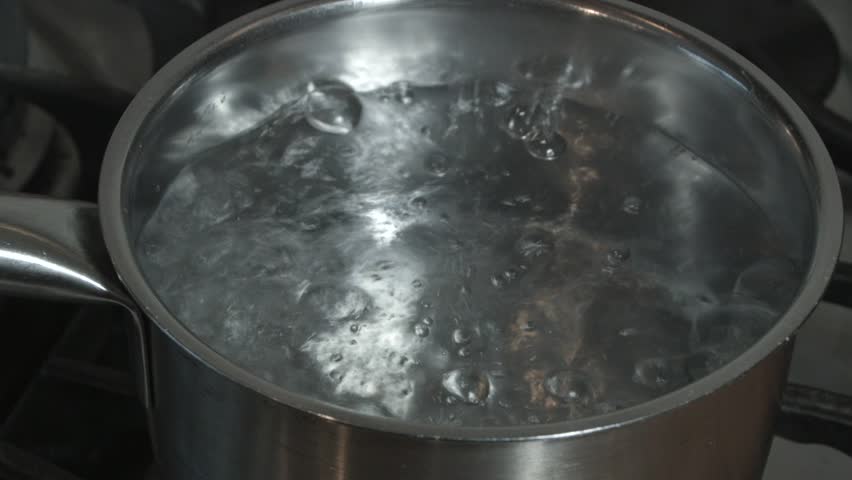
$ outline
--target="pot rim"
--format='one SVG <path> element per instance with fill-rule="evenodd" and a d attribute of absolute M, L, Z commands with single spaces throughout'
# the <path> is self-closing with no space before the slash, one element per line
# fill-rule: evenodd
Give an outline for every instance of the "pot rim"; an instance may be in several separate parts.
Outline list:
<path fill-rule="evenodd" d="M 550 424 L 492 427 L 456 427 L 427 425 L 359 413 L 294 393 L 254 375 L 222 356 L 198 339 L 170 313 L 148 285 L 135 260 L 126 231 L 123 185 L 125 168 L 137 144 L 136 137 L 144 122 L 175 89 L 196 71 L 197 66 L 250 35 L 284 18 L 311 12 L 318 17 L 331 12 L 443 3 L 439 0 L 286 0 L 261 9 L 222 26 L 187 48 L 160 70 L 139 92 L 120 120 L 107 147 L 99 185 L 100 213 L 105 242 L 119 277 L 141 309 L 163 332 L 197 360 L 235 383 L 286 406 L 310 413 L 327 421 L 396 434 L 446 440 L 509 441 L 583 436 L 649 419 L 682 407 L 716 391 L 743 375 L 790 339 L 816 306 L 829 281 L 840 250 L 843 228 L 842 202 L 836 173 L 827 150 L 813 126 L 802 111 L 778 85 L 749 61 L 711 37 L 684 23 L 652 10 L 623 0 L 521 0 L 527 5 L 578 11 L 631 25 L 675 40 L 682 46 L 708 59 L 735 81 L 742 79 L 759 94 L 759 101 L 781 119 L 780 123 L 800 147 L 814 181 L 810 192 L 815 210 L 814 226 L 817 230 L 812 258 L 802 287 L 792 305 L 771 330 L 753 346 L 734 360 L 705 377 L 678 390 L 644 403 L 606 414 Z"/>

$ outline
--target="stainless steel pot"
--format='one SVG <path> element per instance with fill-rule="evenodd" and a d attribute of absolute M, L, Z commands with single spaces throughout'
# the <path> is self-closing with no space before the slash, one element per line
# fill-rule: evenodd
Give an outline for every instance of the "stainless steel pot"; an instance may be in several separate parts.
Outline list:
<path fill-rule="evenodd" d="M 141 390 L 153 426 L 158 457 L 166 478 L 177 479 L 508 479 L 755 479 L 762 470 L 779 392 L 783 386 L 794 333 L 819 301 L 836 261 L 841 240 L 842 210 L 837 180 L 827 152 L 808 120 L 776 84 L 736 53 L 688 26 L 642 7 L 618 0 L 501 0 L 283 2 L 244 17 L 212 33 L 178 56 L 150 81 L 131 104 L 113 134 L 102 171 L 99 206 L 23 196 L 5 196 L 0 203 L 0 290 L 21 295 L 120 304 L 134 312 Z M 345 77 L 358 87 L 408 80 L 427 83 L 448 74 L 517 76 L 516 65 L 529 59 L 569 59 L 595 77 L 576 93 L 580 101 L 652 123 L 715 162 L 753 197 L 775 222 L 785 242 L 807 259 L 806 281 L 788 311 L 764 338 L 733 362 L 688 387 L 636 407 L 568 423 L 495 428 L 428 427 L 362 415 L 298 396 L 248 373 L 211 350 L 177 321 L 157 298 L 136 265 L 134 243 L 141 225 L 188 153 L 216 145 L 248 129 L 274 110 L 280 89 L 316 76 Z M 224 109 L 212 107 L 224 96 L 232 99 Z"/>

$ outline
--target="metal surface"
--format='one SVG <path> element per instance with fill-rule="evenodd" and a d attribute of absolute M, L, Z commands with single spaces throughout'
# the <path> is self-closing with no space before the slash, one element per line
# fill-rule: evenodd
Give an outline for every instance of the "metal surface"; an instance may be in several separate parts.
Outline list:
<path fill-rule="evenodd" d="M 450 440 L 386 432 L 350 425 L 288 408 L 232 382 L 223 382 L 219 375 L 190 355 L 159 331 L 153 335 L 154 387 L 157 393 L 154 413 L 158 455 L 163 477 L 170 480 L 267 479 L 456 479 L 484 478 L 504 480 L 577 479 L 705 480 L 758 478 L 768 451 L 777 396 L 783 385 L 791 344 L 774 352 L 749 373 L 721 389 L 687 406 L 632 423 L 583 435 L 521 440 L 500 438 Z"/>
<path fill-rule="evenodd" d="M 155 325 L 151 338 L 156 443 L 166 478 L 209 480 L 243 478 L 389 479 L 393 478 L 594 479 L 758 479 L 765 459 L 774 411 L 789 361 L 790 337 L 816 305 L 831 273 L 840 245 L 842 211 L 836 178 L 825 148 L 808 120 L 777 85 L 735 53 L 685 25 L 621 1 L 403 2 L 280 3 L 222 28 L 191 47 L 163 69 L 134 100 L 113 134 L 101 178 L 101 222 L 109 253 L 123 283 Z M 316 76 L 344 77 L 357 88 L 402 79 L 427 84 L 442 72 L 511 74 L 518 61 L 545 55 L 572 58 L 597 76 L 588 89 L 577 92 L 580 100 L 656 125 L 726 171 L 771 216 L 785 242 L 809 260 L 805 287 L 774 329 L 736 361 L 684 389 L 639 406 L 575 422 L 513 428 L 414 427 L 404 422 L 365 416 L 295 395 L 253 376 L 215 353 L 192 335 L 163 307 L 135 264 L 132 241 L 157 201 L 160 188 L 181 168 L 188 154 L 224 142 L 275 112 L 280 91 Z M 0 212 L 8 226 L 2 231 L 5 287 L 20 293 L 109 300 L 113 287 L 101 270 L 89 268 L 72 251 L 96 246 L 67 233 L 80 205 L 69 208 L 39 202 Z M 61 209 L 63 221 L 35 222 L 32 208 Z M 211 107 L 224 95 L 233 100 L 225 111 Z M 621 74 L 628 68 L 639 77 L 626 82 Z M 60 242 L 77 248 L 55 248 Z M 38 288 L 46 279 L 51 288 Z"/>
<path fill-rule="evenodd" d="M 133 312 L 133 333 L 140 367 L 139 374 L 141 396 L 147 405 L 150 395 L 147 389 L 147 350 L 143 323 L 134 306 L 116 279 L 103 243 L 96 204 L 51 199 L 20 194 L 4 196 L 0 205 L 0 269 L 4 274 L 0 280 L 0 290 L 15 295 L 27 297 L 69 301 L 118 304 Z"/>

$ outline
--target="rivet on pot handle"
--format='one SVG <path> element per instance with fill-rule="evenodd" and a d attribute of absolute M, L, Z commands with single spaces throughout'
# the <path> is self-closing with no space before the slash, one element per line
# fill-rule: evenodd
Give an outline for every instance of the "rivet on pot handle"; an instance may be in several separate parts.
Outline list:
<path fill-rule="evenodd" d="M 131 312 L 133 341 L 137 347 L 139 358 L 138 386 L 144 406 L 149 409 L 152 402 L 149 361 L 144 320 L 116 277 L 102 238 L 97 205 L 85 202 L 60 200 L 28 195 L 0 195 L 0 292 L 18 296 L 78 302 L 115 304 L 123 306 Z"/>

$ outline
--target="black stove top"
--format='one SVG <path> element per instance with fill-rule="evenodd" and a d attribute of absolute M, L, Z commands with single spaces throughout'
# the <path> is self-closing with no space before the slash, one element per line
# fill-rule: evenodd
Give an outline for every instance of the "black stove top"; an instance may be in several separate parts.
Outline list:
<path fill-rule="evenodd" d="M 0 0 L 0 191 L 24 191 L 93 200 L 100 159 L 111 129 L 133 92 L 164 62 L 205 32 L 234 17 L 269 2 L 261 0 Z M 128 357 L 128 342 L 121 310 L 0 298 L 3 333 L 0 337 L 0 479 L 156 479 L 144 413 L 136 398 Z M 839 168 L 852 172 L 852 3 L 847 0 L 755 0 L 751 1 L 647 0 L 640 2 L 691 23 L 724 41 L 762 67 L 798 100 L 823 135 Z M 852 362 L 852 309 L 824 302 L 800 335 L 764 480 L 852 478 Z M 842 173 L 845 199 L 852 203 L 852 179 Z M 848 304 L 846 288 L 831 291 L 831 299 Z M 852 243 L 844 245 L 844 259 L 852 261 Z"/>

